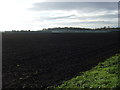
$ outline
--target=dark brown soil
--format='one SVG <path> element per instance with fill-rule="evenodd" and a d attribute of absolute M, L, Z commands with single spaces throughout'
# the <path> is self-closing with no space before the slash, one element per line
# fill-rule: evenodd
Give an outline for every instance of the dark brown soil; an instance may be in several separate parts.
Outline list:
<path fill-rule="evenodd" d="M 45 88 L 52 85 L 57 85 L 61 83 L 62 81 L 67 80 L 80 74 L 79 73 L 79 72 L 91 69 L 94 66 L 99 62 L 104 60 L 108 57 L 115 54 L 115 53 L 119 52 L 120 48 L 119 47 L 119 33 L 68 33 L 54 34 L 50 33 L 24 32 L 26 33 L 20 32 L 13 32 L 11 33 L 3 33 L 3 63 L 2 65 L 3 69 L 3 88 L 27 88 L 25 87 L 34 88 Z"/>

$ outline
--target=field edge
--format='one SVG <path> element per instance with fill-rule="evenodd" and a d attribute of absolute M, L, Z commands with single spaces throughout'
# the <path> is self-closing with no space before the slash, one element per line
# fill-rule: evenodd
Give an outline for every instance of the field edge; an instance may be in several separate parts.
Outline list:
<path fill-rule="evenodd" d="M 61 85 L 57 86 L 51 86 L 47 88 L 53 88 L 57 89 L 62 88 L 120 88 L 119 78 L 120 74 L 119 71 L 119 67 L 120 61 L 119 63 L 120 57 L 120 53 L 117 54 L 107 59 L 103 62 L 101 62 L 96 66 L 92 68 L 93 69 L 83 72 L 81 72 L 79 73 L 83 75 L 77 76 L 67 81 L 63 81 L 63 83 Z"/>

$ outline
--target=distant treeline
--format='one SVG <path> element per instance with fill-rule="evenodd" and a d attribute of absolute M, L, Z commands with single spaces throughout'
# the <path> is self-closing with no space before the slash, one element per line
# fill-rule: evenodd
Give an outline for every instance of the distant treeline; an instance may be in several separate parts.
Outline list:
<path fill-rule="evenodd" d="M 43 30 L 120 30 L 120 27 L 118 28 L 119 27 L 115 28 L 111 28 L 108 26 L 109 27 L 97 28 L 93 29 L 89 28 L 85 28 L 73 27 L 62 27 L 50 28 L 46 28 L 48 29 L 44 28 Z"/>
<path fill-rule="evenodd" d="M 93 29 L 89 28 L 85 28 L 73 27 L 62 27 L 48 28 L 44 28 L 41 30 L 34 31 L 32 30 L 12 30 L 13 33 L 14 32 L 48 32 L 57 31 L 61 31 L 62 32 L 63 31 L 68 32 L 73 31 L 71 32 L 77 31 L 75 32 L 80 31 L 120 31 L 120 27 L 112 28 L 108 26 L 109 27 L 97 28 Z M 11 32 L 11 31 L 5 31 L 7 32 Z"/>

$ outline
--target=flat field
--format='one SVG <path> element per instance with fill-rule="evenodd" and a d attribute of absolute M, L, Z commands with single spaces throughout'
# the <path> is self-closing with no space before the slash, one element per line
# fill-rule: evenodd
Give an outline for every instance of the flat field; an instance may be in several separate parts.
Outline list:
<path fill-rule="evenodd" d="M 2 34 L 3 38 L 2 42 L 3 46 L 2 57 L 2 70 L 3 80 L 2 85 L 3 83 L 3 88 L 25 88 L 27 87 L 32 88 L 36 87 L 37 88 L 45 88 L 52 85 L 58 85 L 62 83 L 62 81 L 67 80 L 76 76 L 80 74 L 79 73 L 90 69 L 98 63 L 102 61 L 120 51 L 119 45 L 119 33 L 117 32 L 105 33 L 50 33 L 30 32 L 7 32 L 9 33 L 4 33 Z"/>

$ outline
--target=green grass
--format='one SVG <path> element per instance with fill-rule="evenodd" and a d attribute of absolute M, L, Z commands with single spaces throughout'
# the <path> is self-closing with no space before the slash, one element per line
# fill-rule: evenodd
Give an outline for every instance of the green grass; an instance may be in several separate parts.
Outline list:
<path fill-rule="evenodd" d="M 118 71 L 118 66 L 120 62 L 119 63 L 120 58 L 120 54 L 115 54 L 117 55 L 110 57 L 112 58 L 109 58 L 103 62 L 101 62 L 96 66 L 90 70 L 85 72 L 82 72 L 82 75 L 71 79 L 71 80 L 65 81 L 59 86 L 55 87 L 53 87 L 57 89 L 58 88 L 115 88 L 119 87 L 118 74 L 119 74 Z"/>

